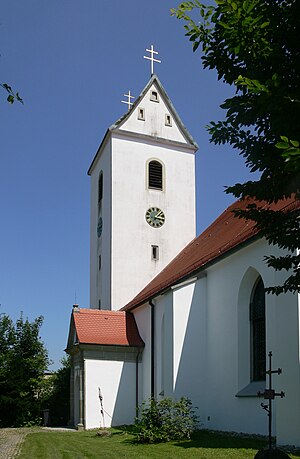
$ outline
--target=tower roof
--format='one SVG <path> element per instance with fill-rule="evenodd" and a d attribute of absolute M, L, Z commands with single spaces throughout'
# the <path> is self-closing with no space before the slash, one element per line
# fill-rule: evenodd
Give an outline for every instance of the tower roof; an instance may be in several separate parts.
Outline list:
<path fill-rule="evenodd" d="M 145 87 L 132 105 L 132 107 L 113 124 L 108 129 L 105 135 L 89 168 L 88 173 L 90 175 L 94 165 L 104 145 L 111 134 L 117 131 L 126 134 L 133 133 L 141 137 L 156 139 L 158 141 L 162 142 L 164 141 L 177 143 L 178 145 L 185 146 L 195 153 L 198 149 L 198 145 L 184 125 L 158 77 L 154 73 Z M 141 124 L 132 124 L 131 121 L 133 117 L 137 118 L 135 115 L 140 105 L 152 87 L 155 87 L 174 123 L 174 129 L 176 126 L 176 132 L 177 136 L 172 139 L 170 133 L 175 131 L 169 129 L 165 130 L 169 137 L 165 139 L 160 130 L 159 131 L 144 132 Z M 134 130 L 136 126 L 138 129 Z"/>

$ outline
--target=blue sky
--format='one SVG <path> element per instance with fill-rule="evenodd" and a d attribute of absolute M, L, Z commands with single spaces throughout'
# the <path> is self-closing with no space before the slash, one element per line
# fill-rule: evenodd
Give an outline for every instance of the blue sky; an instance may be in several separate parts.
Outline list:
<path fill-rule="evenodd" d="M 206 228 L 234 199 L 223 192 L 224 186 L 245 180 L 249 175 L 242 159 L 228 147 L 211 145 L 205 127 L 210 121 L 223 118 L 224 114 L 218 106 L 234 91 L 217 81 L 215 72 L 202 69 L 200 53 L 193 54 L 191 45 L 184 35 L 183 23 L 170 15 L 170 9 L 180 2 L 165 0 L 153 0 L 146 2 L 135 0 L 3 0 L 1 4 L 0 29 L 0 83 L 7 83 L 20 92 L 25 104 L 7 105 L 5 91 L 0 91 L 0 175 L 1 236 L 0 241 L 0 311 L 9 314 L 14 320 L 19 317 L 21 311 L 32 320 L 39 315 L 45 316 L 41 334 L 54 364 L 51 369 L 58 368 L 66 344 L 71 307 L 75 300 L 83 307 L 89 307 L 89 180 L 87 170 L 107 128 L 126 111 L 123 94 L 130 90 L 136 98 L 150 79 L 150 63 L 142 58 L 152 43 L 158 51 L 162 63 L 156 65 L 155 70 L 185 125 L 199 145 L 196 164 L 197 184 L 197 234 Z"/>

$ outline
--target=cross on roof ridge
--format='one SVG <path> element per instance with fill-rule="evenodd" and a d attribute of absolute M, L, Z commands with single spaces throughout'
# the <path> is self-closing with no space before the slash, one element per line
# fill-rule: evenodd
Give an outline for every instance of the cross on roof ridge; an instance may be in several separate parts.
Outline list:
<path fill-rule="evenodd" d="M 123 101 L 123 100 L 120 102 L 127 104 L 128 106 L 128 112 L 133 104 L 131 101 L 131 99 L 134 99 L 135 97 L 131 95 L 131 93 L 129 89 L 128 94 L 124 94 L 125 98 L 126 96 L 128 100 L 127 101 Z"/>
<path fill-rule="evenodd" d="M 151 77 L 154 73 L 154 62 L 161 63 L 161 60 L 157 59 L 154 58 L 154 54 L 158 54 L 158 52 L 154 50 L 154 48 L 152 44 L 150 49 L 147 49 L 145 50 L 151 54 L 150 58 L 149 56 L 144 56 L 144 58 L 150 60 L 151 62 Z"/>

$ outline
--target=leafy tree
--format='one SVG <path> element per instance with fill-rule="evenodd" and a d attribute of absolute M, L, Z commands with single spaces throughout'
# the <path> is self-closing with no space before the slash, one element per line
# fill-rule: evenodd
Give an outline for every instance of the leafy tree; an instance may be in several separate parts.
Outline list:
<path fill-rule="evenodd" d="M 37 318 L 31 323 L 28 319 L 24 320 L 23 315 L 14 323 L 7 314 L 0 314 L 0 427 L 29 425 L 36 422 L 40 414 L 40 404 L 37 396 L 39 387 L 44 376 L 44 372 L 47 368 L 49 364 L 48 354 L 42 341 L 40 340 L 39 333 L 43 320 L 41 316 Z"/>
<path fill-rule="evenodd" d="M 196 0 L 181 3 L 172 13 L 178 18 L 185 21 L 186 34 L 193 44 L 193 50 L 201 49 L 204 68 L 216 70 L 219 80 L 235 87 L 235 95 L 225 100 L 221 106 L 226 112 L 225 120 L 216 122 L 212 121 L 208 127 L 212 142 L 216 144 L 228 143 L 242 155 L 251 172 L 260 171 L 259 180 L 236 184 L 226 188 L 226 192 L 242 199 L 249 197 L 254 198 L 244 211 L 235 211 L 238 217 L 254 220 L 262 236 L 266 237 L 269 243 L 290 250 L 290 255 L 279 257 L 265 257 L 267 264 L 277 270 L 287 270 L 289 275 L 283 285 L 268 287 L 266 291 L 277 294 L 300 291 L 300 255 L 295 251 L 300 247 L 299 214 L 300 179 L 300 67 L 299 28 L 300 2 L 296 0 L 215 0 L 215 6 L 205 5 Z M 287 212 L 270 209 L 269 204 L 291 197 L 295 198 L 298 211 Z"/>
<path fill-rule="evenodd" d="M 61 361 L 62 366 L 48 379 L 44 380 L 39 394 L 42 407 L 50 410 L 50 425 L 60 426 L 67 425 L 69 420 L 70 408 L 70 375 L 71 363 L 69 355 L 67 358 L 63 358 Z"/>

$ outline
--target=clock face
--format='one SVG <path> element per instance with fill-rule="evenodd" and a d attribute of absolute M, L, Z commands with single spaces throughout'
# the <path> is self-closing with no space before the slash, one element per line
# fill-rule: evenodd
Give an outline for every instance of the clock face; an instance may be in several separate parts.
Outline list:
<path fill-rule="evenodd" d="M 97 233 L 98 237 L 100 237 L 102 233 L 103 222 L 101 216 L 98 221 L 97 229 Z"/>
<path fill-rule="evenodd" d="M 151 226 L 155 228 L 159 228 L 163 225 L 165 221 L 165 217 L 164 212 L 160 209 L 156 207 L 150 207 L 146 212 L 145 216 L 147 223 Z"/>

